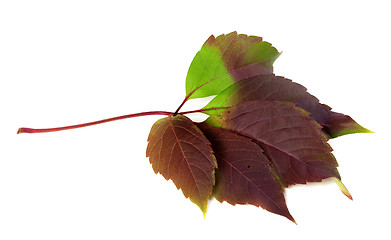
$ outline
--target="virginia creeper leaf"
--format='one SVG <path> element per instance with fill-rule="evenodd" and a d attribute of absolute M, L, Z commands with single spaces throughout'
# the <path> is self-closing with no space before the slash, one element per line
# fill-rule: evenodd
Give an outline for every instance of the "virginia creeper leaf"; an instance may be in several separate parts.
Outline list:
<path fill-rule="evenodd" d="M 310 117 L 322 126 L 325 133 L 332 138 L 346 134 L 364 132 L 371 132 L 364 128 L 357 123 L 349 116 L 339 113 L 331 111 L 331 108 L 325 104 L 321 104 L 317 98 L 307 92 L 307 89 L 303 86 L 283 77 L 271 75 L 260 75 L 244 79 L 231 85 L 215 97 L 204 109 L 212 108 L 233 106 L 247 101 L 256 100 L 274 100 L 291 102 L 302 108 L 311 114 Z"/>
<path fill-rule="evenodd" d="M 250 204 L 261 207 L 271 212 L 284 216 L 294 222 L 293 218 L 287 208 L 283 192 L 286 186 L 320 181 L 326 178 L 332 178 L 347 197 L 353 198 L 341 181 L 337 168 L 338 164 L 327 141 L 331 138 L 351 133 L 364 132 L 371 132 L 358 124 L 350 117 L 341 113 L 333 112 L 329 106 L 322 104 L 301 85 L 273 74 L 273 63 L 280 54 L 277 50 L 259 37 L 233 33 L 216 37 L 212 35 L 204 44 L 191 63 L 186 80 L 186 96 L 175 112 L 153 111 L 130 114 L 87 123 L 55 128 L 34 129 L 30 128 L 19 128 L 17 133 L 28 133 L 51 132 L 90 126 L 106 122 L 135 117 L 154 115 L 164 115 L 169 117 L 158 120 L 152 127 L 148 139 L 146 154 L 155 173 L 161 173 L 167 180 L 171 179 L 178 189 L 201 209 L 205 216 L 209 199 L 212 195 L 220 202 L 226 201 L 231 204 Z M 217 95 L 209 104 L 202 109 L 184 112 L 179 112 L 183 105 L 191 98 L 207 97 Z M 203 123 L 194 123 L 182 114 L 201 112 L 209 114 L 209 118 Z"/>
<path fill-rule="evenodd" d="M 171 116 L 171 115 L 166 118 L 158 120 L 153 126 L 148 138 L 147 155 L 155 173 L 161 173 L 167 180 L 172 179 L 177 188 L 181 189 L 186 198 L 189 197 L 191 201 L 198 205 L 204 214 L 206 213 L 207 203 L 212 191 L 215 180 L 215 170 L 217 163 L 211 148 L 210 143 L 195 124 L 189 119 L 182 115 Z"/>
<path fill-rule="evenodd" d="M 186 96 L 196 90 L 189 98 L 198 98 L 216 95 L 236 81 L 256 75 L 272 73 L 272 64 L 279 55 L 278 51 L 269 43 L 262 40 L 262 38 L 254 36 L 249 36 L 233 32 L 226 35 L 221 35 L 216 38 L 212 35 L 204 44 L 201 49 L 194 58 L 188 70 L 186 81 Z"/>
<path fill-rule="evenodd" d="M 318 182 L 325 178 L 334 177 L 340 180 L 340 176 L 336 168 L 338 165 L 334 157 L 331 153 L 332 149 L 327 143 L 328 138 L 321 132 L 321 126 L 309 117 L 307 112 L 297 107 L 292 103 L 287 102 L 267 101 L 258 100 L 245 102 L 233 107 L 221 110 L 219 114 L 215 114 L 207 119 L 207 123 L 210 125 L 227 129 L 249 137 L 255 140 L 264 149 L 265 153 L 275 166 L 278 175 L 283 184 L 287 186 L 298 183 L 304 184 L 307 182 Z"/>
<path fill-rule="evenodd" d="M 265 209 L 271 212 L 282 215 L 295 222 L 293 218 L 287 209 L 282 187 L 276 179 L 275 173 L 273 172 L 270 161 L 265 155 L 260 147 L 249 138 L 240 135 L 230 131 L 219 128 L 209 126 L 204 123 L 198 125 L 205 135 L 210 141 L 219 166 L 216 172 L 216 183 L 213 194 L 216 199 L 221 202 L 226 201 L 232 205 L 239 204 L 251 204 Z"/>

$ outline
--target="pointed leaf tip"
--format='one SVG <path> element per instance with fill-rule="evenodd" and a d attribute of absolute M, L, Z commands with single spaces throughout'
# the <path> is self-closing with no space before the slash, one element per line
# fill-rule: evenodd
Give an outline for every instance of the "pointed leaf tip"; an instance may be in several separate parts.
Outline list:
<path fill-rule="evenodd" d="M 364 127 L 363 127 L 350 117 L 350 116 L 339 113 L 331 112 L 332 113 L 325 124 L 326 131 L 330 138 L 334 138 L 345 135 L 349 134 L 362 133 L 373 133 L 372 131 Z"/>
<path fill-rule="evenodd" d="M 343 194 L 351 200 L 353 200 L 352 196 L 346 187 L 341 181 L 340 179 L 333 177 L 332 178 L 338 186 Z"/>
<path fill-rule="evenodd" d="M 206 207 L 204 210 L 200 209 L 202 210 L 204 219 L 205 219 L 207 210 Z"/>
<path fill-rule="evenodd" d="M 195 199 L 191 198 L 190 199 L 191 201 L 198 206 L 201 211 L 203 215 L 204 220 L 205 219 L 207 211 L 208 204 L 208 200 L 207 200 L 204 202 L 198 202 L 193 200 Z M 209 195 L 209 196 L 210 197 L 212 194 Z"/>
<path fill-rule="evenodd" d="M 360 125 L 361 129 L 360 133 L 376 133 L 368 129 L 361 126 Z"/>

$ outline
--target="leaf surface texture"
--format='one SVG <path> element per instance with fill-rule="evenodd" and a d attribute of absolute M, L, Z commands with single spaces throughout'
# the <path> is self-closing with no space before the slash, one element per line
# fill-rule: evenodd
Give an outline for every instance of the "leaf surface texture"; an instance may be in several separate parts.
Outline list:
<path fill-rule="evenodd" d="M 340 179 L 337 169 L 337 163 L 331 152 L 332 148 L 327 143 L 327 137 L 322 133 L 321 128 L 315 121 L 311 119 L 305 111 L 288 102 L 264 101 L 249 101 L 227 109 L 220 113 L 212 116 L 207 120 L 208 124 L 233 131 L 256 140 L 259 146 L 263 148 L 266 154 L 275 166 L 279 177 L 284 185 L 288 186 L 293 184 L 311 182 L 318 182 L 325 178 L 334 177 Z"/>
<path fill-rule="evenodd" d="M 272 73 L 272 64 L 279 55 L 278 51 L 269 43 L 262 40 L 262 38 L 254 36 L 249 36 L 232 32 L 233 33 L 220 35 L 217 38 L 212 35 L 204 44 L 193 60 L 189 68 L 186 80 L 186 94 L 188 95 L 196 90 L 189 98 L 198 98 L 216 95 L 236 81 L 256 75 Z"/>
<path fill-rule="evenodd" d="M 181 188 L 184 195 L 200 207 L 204 214 L 206 213 L 207 203 L 212 191 L 215 180 L 215 170 L 217 163 L 208 140 L 191 120 L 182 115 L 172 116 L 158 120 L 153 126 L 148 138 L 147 154 L 154 171 L 163 175 L 167 180 L 171 179 L 179 190 Z"/>
<path fill-rule="evenodd" d="M 295 103 L 299 107 L 310 113 L 310 117 L 312 118 L 323 127 L 323 131 L 331 138 L 351 133 L 370 132 L 358 124 L 351 117 L 341 113 L 333 112 L 329 106 L 320 103 L 318 99 L 312 95 L 308 93 L 305 87 L 286 78 L 272 74 L 267 75 L 260 75 L 244 79 L 231 85 L 219 94 L 204 108 L 207 109 L 211 108 L 232 106 L 249 101 L 256 100 L 274 100 Z M 208 114 L 213 114 L 213 112 L 205 112 Z"/>
<path fill-rule="evenodd" d="M 199 124 L 200 128 L 211 142 L 219 166 L 216 172 L 216 185 L 213 194 L 216 199 L 221 202 L 225 201 L 233 205 L 238 204 L 250 204 L 261 207 L 271 212 L 287 217 L 289 220 L 294 221 L 286 206 L 285 200 L 282 187 L 277 180 L 270 161 L 266 156 L 261 148 L 249 138 L 240 135 L 230 131 L 219 128 L 209 126 L 205 124 Z"/>

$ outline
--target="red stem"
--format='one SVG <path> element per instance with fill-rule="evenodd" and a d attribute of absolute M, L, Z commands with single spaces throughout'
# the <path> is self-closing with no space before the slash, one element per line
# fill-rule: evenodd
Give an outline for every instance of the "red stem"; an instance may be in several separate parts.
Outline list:
<path fill-rule="evenodd" d="M 26 128 L 19 128 L 17 132 L 17 134 L 24 133 L 37 133 L 52 132 L 66 130 L 80 128 L 99 124 L 118 120 L 136 117 L 142 116 L 155 115 L 168 115 L 166 116 L 173 114 L 172 112 L 160 111 L 152 111 L 148 112 L 144 112 L 126 115 L 115 117 L 97 121 L 86 123 L 68 126 L 55 128 L 38 129 Z"/>
<path fill-rule="evenodd" d="M 197 88 L 191 92 L 189 95 L 187 95 L 183 101 L 174 113 L 174 115 L 177 115 L 180 110 L 185 103 L 187 102 L 190 97 L 195 91 L 196 90 L 197 90 Z"/>
<path fill-rule="evenodd" d="M 153 115 L 165 115 L 170 116 L 168 115 L 186 114 L 206 111 L 211 110 L 223 109 L 229 107 L 221 107 L 206 109 L 192 110 L 194 111 L 179 112 L 182 107 L 197 90 L 201 87 L 220 77 L 230 73 L 241 68 L 237 68 L 222 74 L 210 79 L 202 84 L 196 87 L 193 91 L 188 94 L 180 105 L 174 113 L 170 112 L 162 111 L 152 111 L 126 115 L 107 119 L 86 123 L 81 124 L 62 127 L 54 128 L 41 129 L 23 128 L 18 128 L 17 134 L 24 133 L 37 133 L 52 132 L 73 129 L 80 128 L 99 124 L 118 120 L 135 117 Z"/>
<path fill-rule="evenodd" d="M 168 115 L 173 115 L 175 114 L 171 112 L 161 111 L 150 111 L 148 112 L 144 112 L 126 115 L 115 117 L 97 121 L 86 123 L 68 126 L 63 127 L 51 128 L 42 129 L 24 128 L 19 128 L 17 132 L 17 134 L 24 133 L 39 133 L 52 132 L 66 130 L 80 128 L 99 124 L 114 121 L 119 120 L 136 117 L 154 115 L 163 115 L 170 116 Z M 226 107 L 221 107 L 217 108 L 203 109 L 195 110 L 191 111 L 181 112 L 178 114 L 187 114 L 206 111 L 210 110 L 214 110 L 228 108 Z"/>

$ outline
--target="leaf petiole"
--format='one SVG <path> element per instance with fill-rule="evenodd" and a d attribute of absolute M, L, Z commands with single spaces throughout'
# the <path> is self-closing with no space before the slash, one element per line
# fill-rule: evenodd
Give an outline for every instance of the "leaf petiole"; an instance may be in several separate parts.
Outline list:
<path fill-rule="evenodd" d="M 168 115 L 172 114 L 172 112 L 160 111 L 150 111 L 148 112 L 144 112 L 132 114 L 125 115 L 111 118 L 101 120 L 92 122 L 74 125 L 62 127 L 52 128 L 41 129 L 23 128 L 19 128 L 17 132 L 17 134 L 24 133 L 39 133 L 52 132 L 66 130 L 80 128 L 99 124 L 114 121 L 119 120 L 136 117 L 154 115 Z"/>
<path fill-rule="evenodd" d="M 220 108 L 212 108 L 208 109 L 202 109 L 196 110 L 177 113 L 176 114 L 172 112 L 162 111 L 151 111 L 132 114 L 125 115 L 106 119 L 91 122 L 74 125 L 52 128 L 37 129 L 29 128 L 19 128 L 17 132 L 17 134 L 24 133 L 43 133 L 60 131 L 74 129 L 91 126 L 96 125 L 103 123 L 115 121 L 129 118 L 145 116 L 156 115 L 167 115 L 165 116 L 180 114 L 187 114 L 201 112 L 211 110 L 222 109 Z M 223 107 L 221 108 L 225 108 L 227 107 Z"/>

